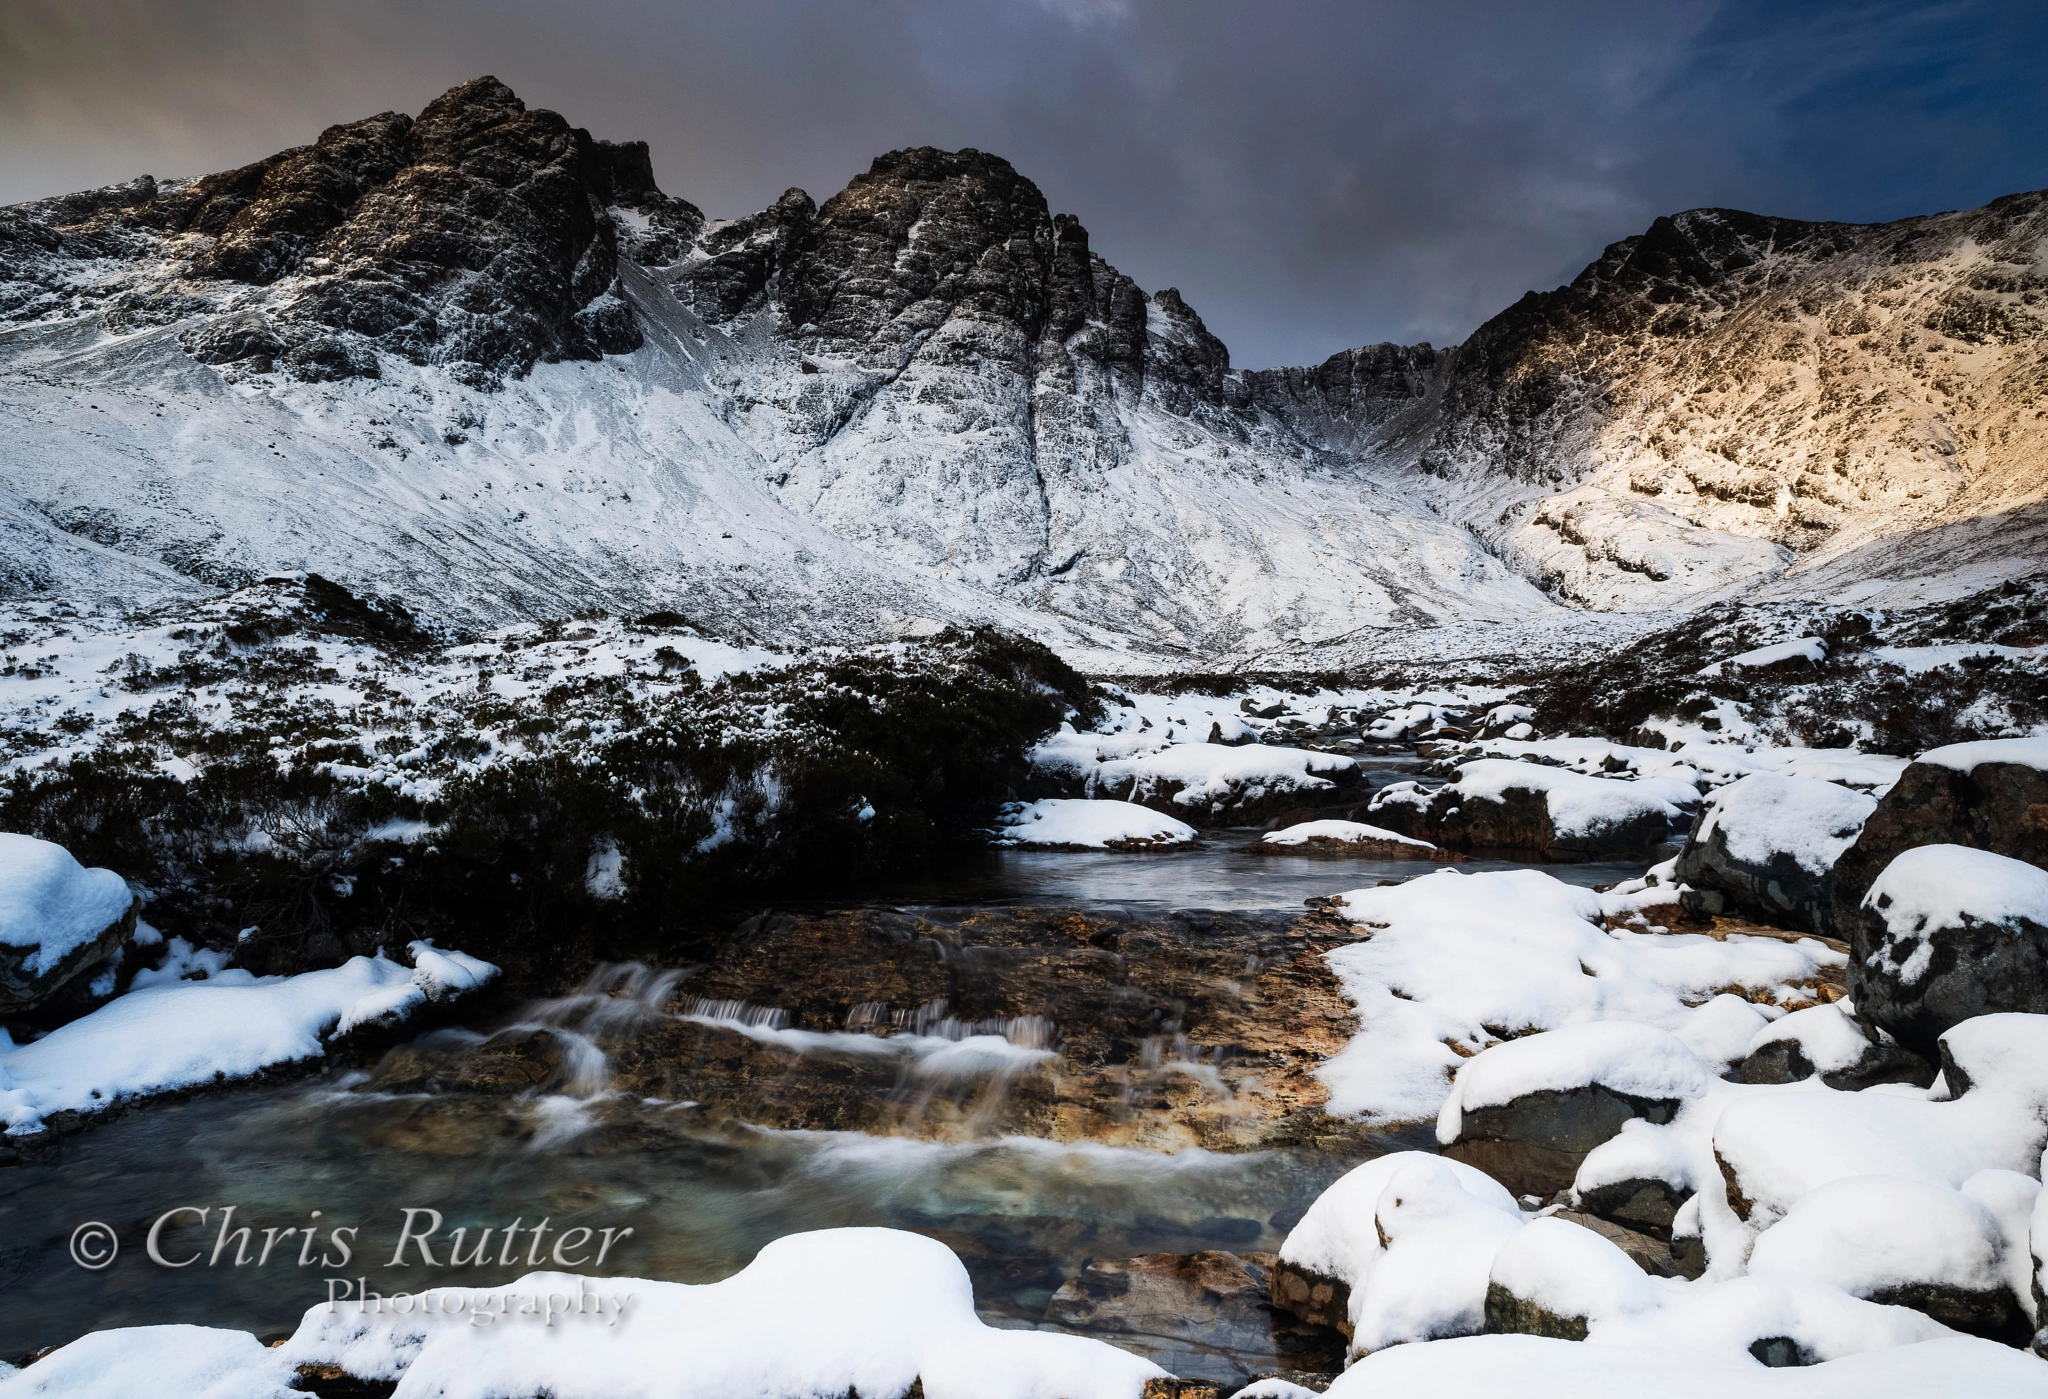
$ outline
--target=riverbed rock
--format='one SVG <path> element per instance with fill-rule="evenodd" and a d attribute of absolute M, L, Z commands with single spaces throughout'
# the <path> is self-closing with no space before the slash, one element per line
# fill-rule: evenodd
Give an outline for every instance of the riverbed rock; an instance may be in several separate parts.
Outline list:
<path fill-rule="evenodd" d="M 1047 1304 L 1046 1325 L 1106 1338 L 1128 1337 L 1160 1364 L 1176 1373 L 1234 1387 L 1273 1367 L 1334 1373 L 1343 1366 L 1343 1338 L 1332 1328 L 1307 1324 L 1272 1305 L 1271 1288 L 1276 1255 L 1210 1250 L 1187 1255 L 1157 1254 L 1122 1260 L 1091 1260 L 1078 1276 L 1067 1281 Z"/>
<path fill-rule="evenodd" d="M 103 965 L 133 935 L 140 906 L 121 876 L 109 870 L 84 868 L 64 847 L 25 835 L 0 833 L 0 1016 L 19 1014 L 42 1006 L 85 973 Z"/>
<path fill-rule="evenodd" d="M 1829 1088 L 1853 1092 L 1880 1083 L 1910 1083 L 1921 1088 L 1932 1084 L 1936 1070 L 1932 1061 L 1878 1035 L 1873 1029 L 1850 1017 L 1831 1003 L 1793 1012 L 1760 1031 L 1735 1073 L 1736 1081 L 1753 1084 L 1784 1084 L 1818 1076 Z"/>
<path fill-rule="evenodd" d="M 1931 1056 L 1941 1033 L 1965 1020 L 1996 1012 L 2048 1013 L 2048 870 L 1986 851 L 1955 845 L 1927 845 L 1902 852 L 1873 882 L 1859 911 L 1856 945 L 1864 954 L 1852 964 L 1858 1013 L 1909 1048 Z"/>
<path fill-rule="evenodd" d="M 1328 1094 L 1314 1071 L 1347 1042 L 1356 1022 L 1320 952 L 1352 931 L 1321 912 L 1289 916 L 1180 913 L 1156 919 L 1107 917 L 1056 910 L 987 910 L 951 914 L 878 911 L 765 915 L 746 921 L 712 960 L 679 981 L 643 987 L 646 1002 L 602 988 L 546 1004 L 554 1034 L 582 1036 L 603 1053 L 605 1083 L 630 1095 L 693 1103 L 692 1121 L 783 1129 L 860 1131 L 953 1140 L 1008 1134 L 1166 1149 L 1307 1146 L 1342 1154 L 1367 1150 L 1368 1130 L 1322 1112 Z M 378 1072 L 392 1084 L 421 1082 L 458 1094 L 523 1094 L 534 1088 L 523 1076 L 549 1066 L 553 1052 L 538 1036 L 514 1043 L 502 1037 L 434 1051 L 458 1061 L 423 1067 L 393 1057 Z"/>
<path fill-rule="evenodd" d="M 1710 796 L 1677 861 L 1673 877 L 1676 882 L 1721 893 L 1726 907 L 1768 923 L 1832 936 L 1834 914 L 1830 876 L 1836 860 L 1853 843 L 1876 804 L 1875 798 L 1834 783 L 1772 774 L 1752 774 L 1726 786 Z"/>

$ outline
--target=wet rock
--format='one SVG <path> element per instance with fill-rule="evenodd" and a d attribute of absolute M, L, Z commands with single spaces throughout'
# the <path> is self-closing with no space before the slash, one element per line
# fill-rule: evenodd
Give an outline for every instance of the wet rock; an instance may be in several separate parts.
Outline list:
<path fill-rule="evenodd" d="M 1867 1299 L 1884 1305 L 1904 1306 L 1923 1313 L 1956 1330 L 2016 1345 L 2025 1345 L 2031 1330 L 2015 1296 L 2008 1288 L 1972 1289 L 1937 1283 L 1916 1282 L 1871 1292 Z"/>
<path fill-rule="evenodd" d="M 464 1034 L 429 1035 L 391 1050 L 374 1070 L 367 1086 L 378 1091 L 504 1093 L 547 1091 L 560 1087 L 566 1075 L 566 1047 L 561 1037 L 548 1029 L 519 1027 L 507 1030 L 480 1041 Z"/>
<path fill-rule="evenodd" d="M 1623 1123 L 1635 1117 L 1659 1124 L 1671 1121 L 1680 1104 L 1673 1100 L 1636 1098 L 1595 1083 L 1564 1090 L 1542 1090 L 1498 1106 L 1464 1109 L 1458 1138 L 1441 1149 L 1443 1154 L 1486 1172 L 1516 1194 L 1547 1196 L 1570 1187 L 1587 1153 L 1619 1132 Z"/>
<path fill-rule="evenodd" d="M 1307 1325 L 1332 1329 L 1349 1338 L 1353 1330 L 1349 1312 L 1349 1286 L 1342 1280 L 1284 1260 L 1277 1260 L 1272 1271 L 1271 1300 L 1276 1310 L 1285 1311 Z"/>
<path fill-rule="evenodd" d="M 1186 1255 L 1158 1254 L 1123 1260 L 1094 1260 L 1055 1294 L 1044 1313 L 1047 1324 L 1116 1341 L 1126 1337 L 1174 1373 L 1236 1386 L 1274 1365 L 1333 1373 L 1342 1366 L 1343 1341 L 1327 1327 L 1305 1325 L 1290 1313 L 1275 1310 L 1270 1298 L 1275 1255 L 1211 1250 Z"/>

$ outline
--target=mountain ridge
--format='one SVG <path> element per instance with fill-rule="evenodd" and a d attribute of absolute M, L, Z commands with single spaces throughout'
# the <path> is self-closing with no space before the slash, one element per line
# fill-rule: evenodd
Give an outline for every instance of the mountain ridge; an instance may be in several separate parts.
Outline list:
<path fill-rule="evenodd" d="M 1363 631 L 1546 621 L 1567 608 L 1658 612 L 1753 592 L 1925 590 L 1944 566 L 1980 580 L 2039 567 L 2043 429 L 2027 405 L 2047 384 L 2043 195 L 1883 225 L 1813 224 L 1723 210 L 1687 210 L 1611 246 L 1567 287 L 1523 297 L 1454 347 L 1366 345 L 1308 367 L 1244 371 L 1173 288 L 1147 295 L 1091 248 L 1086 229 L 998 156 L 915 147 L 887 153 L 821 205 L 800 189 L 743 219 L 715 220 L 657 188 L 645 144 L 603 142 L 482 77 L 423 107 L 328 128 L 314 143 L 217 176 L 126 185 L 0 210 L 0 400 L 21 445 L 0 475 L 0 589 L 125 600 L 308 568 L 475 622 L 592 606 L 666 606 L 696 594 L 707 620 L 742 631 L 867 639 L 944 620 L 997 621 L 1109 659 L 1323 654 Z M 1916 530 L 1965 541 L 1931 559 L 1884 542 Z M 76 395 L 122 393 L 121 426 Z"/>

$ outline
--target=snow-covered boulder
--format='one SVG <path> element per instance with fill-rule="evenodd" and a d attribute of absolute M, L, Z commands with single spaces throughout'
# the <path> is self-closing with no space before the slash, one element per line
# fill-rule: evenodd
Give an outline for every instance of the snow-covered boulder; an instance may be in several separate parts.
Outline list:
<path fill-rule="evenodd" d="M 1363 780 L 1357 761 L 1337 754 L 1265 744 L 1237 746 L 1203 742 L 1176 743 L 1123 757 L 1099 751 L 1091 758 L 1082 751 L 1082 737 L 1057 735 L 1032 752 L 1034 776 L 1055 786 L 1058 795 L 1116 799 L 1146 806 L 1202 824 L 1253 824 L 1290 808 L 1335 797 Z"/>
<path fill-rule="evenodd" d="M 0 832 L 0 1014 L 17 1013 L 42 1004 L 81 973 L 104 962 L 133 934 L 139 903 L 121 876 L 107 869 L 86 869 L 62 846 L 26 835 Z"/>
<path fill-rule="evenodd" d="M 429 1004 L 471 993 L 497 977 L 499 968 L 459 952 L 438 950 L 423 941 L 410 945 L 416 964 L 410 968 L 381 956 L 353 958 L 342 966 L 289 976 L 256 977 L 244 969 L 221 969 L 201 980 L 138 981 L 137 988 L 25 1045 L 0 1051 L 0 1123 L 10 1134 L 36 1135 L 44 1118 L 59 1111 L 93 1113 L 127 1100 L 261 1074 L 287 1064 L 319 1058 L 340 1038 L 382 1035 L 410 1020 Z"/>
<path fill-rule="evenodd" d="M 1485 1328 L 1489 1333 L 1530 1334 L 1569 1340 L 1586 1340 L 1591 1322 L 1655 1309 L 1662 1301 L 1658 1287 L 1615 1243 L 1584 1227 L 1553 1217 L 1534 1220 L 1502 1244 L 1492 1263 L 1485 1298 Z"/>
<path fill-rule="evenodd" d="M 1985 1170 L 2032 1172 L 2048 1139 L 2048 1016 L 1994 1015 L 1964 1023 L 1943 1036 L 1943 1081 L 1927 1096 L 1889 1085 L 1858 1091 L 1762 1089 L 1740 1094 L 1721 1109 L 1712 1126 L 1712 1153 L 1729 1211 L 1753 1231 L 1767 1230 L 1820 1187 L 1848 1178 L 1876 1174 L 1955 1188 Z"/>
<path fill-rule="evenodd" d="M 1678 778 L 1619 779 L 1596 777 L 1556 766 L 1503 759 L 1478 759 L 1455 768 L 1448 783 L 1431 794 L 1410 783 L 1395 784 L 1376 794 L 1367 811 L 1374 819 L 1406 835 L 1457 850 L 1518 852 L 1548 860 L 1580 860 L 1643 852 L 1667 837 L 1700 801 L 1696 787 Z"/>
<path fill-rule="evenodd" d="M 1929 1060 L 1882 1039 L 1832 1002 L 1792 1012 L 1756 1031 L 1735 1076 L 1746 1084 L 1784 1084 L 1817 1077 L 1830 1088 L 1855 1090 L 1881 1083 L 1910 1083 L 1923 1088 L 1932 1084 L 1936 1068 Z"/>
<path fill-rule="evenodd" d="M 1684 1103 L 1702 1095 L 1715 1075 L 1678 1036 L 1650 1025 L 1627 1021 L 1573 1025 L 1500 1043 L 1461 1065 L 1438 1119 L 1437 1135 L 1445 1155 L 1483 1170 L 1518 1194 L 1545 1197 L 1572 1184 L 1586 1155 L 1633 1119 L 1669 1123 Z"/>
<path fill-rule="evenodd" d="M 1712 794 L 1676 863 L 1675 881 L 1720 894 L 1726 906 L 1765 922 L 1829 935 L 1833 913 L 1829 874 L 1835 862 L 1856 838 L 1877 800 L 1833 782 L 1761 773 L 1746 776 Z"/>
<path fill-rule="evenodd" d="M 1931 750 L 1906 767 L 1894 785 L 1882 795 L 1857 838 L 1836 862 L 1831 883 L 1835 926 L 1853 943 L 1858 963 L 1874 950 L 1858 941 L 1863 899 L 1880 873 L 1902 852 L 1916 847 L 1939 844 L 1968 846 L 2048 869 L 2048 738 L 1977 741 Z M 1852 993 L 1860 1003 L 1865 997 L 1852 971 Z"/>
<path fill-rule="evenodd" d="M 1897 855 L 1872 883 L 1860 907 L 1852 976 L 1859 1015 L 1884 1029 L 1906 1046 L 1930 1052 L 1941 1033 L 1969 1018 L 1997 1012 L 2048 1013 L 2048 869 L 1975 848 L 1942 844 L 1912 848 Z"/>
<path fill-rule="evenodd" d="M 1440 859 L 1448 857 L 1436 846 L 1375 825 L 1336 819 L 1320 819 L 1297 824 L 1265 833 L 1253 849 L 1261 853 L 1393 859 Z"/>
<path fill-rule="evenodd" d="M 1146 851 L 1178 848 L 1194 842 L 1198 834 L 1193 827 L 1171 816 L 1137 804 L 1115 800 L 1050 798 L 1028 803 L 1011 803 L 1001 810 L 993 843 L 1004 846 L 1083 850 Z"/>
<path fill-rule="evenodd" d="M 1913 1308 L 1959 1330 L 2018 1342 L 2030 1335 L 2031 1287 L 2023 1304 L 2005 1262 L 2010 1249 L 1998 1214 L 1976 1195 L 1989 1194 L 1996 1203 L 2017 1205 L 2022 1220 L 2030 1213 L 2040 1184 L 2010 1171 L 1986 1171 L 1969 1178 L 1958 1189 L 1924 1180 L 1868 1175 L 1833 1180 L 1796 1200 L 1785 1216 L 1758 1236 L 1749 1261 L 1750 1274 L 1795 1273 L 1823 1279 L 1860 1298 Z M 2032 1187 L 2020 1200 L 2010 1186 L 2014 1179 Z"/>
<path fill-rule="evenodd" d="M 1354 1353 L 1371 1352 L 1393 1344 L 1476 1333 L 1483 1324 L 1488 1273 L 1497 1248 L 1525 1222 L 1512 1196 L 1491 1177 L 1462 1163 L 1417 1152 L 1401 1152 L 1358 1166 L 1323 1192 L 1284 1241 L 1273 1283 L 1273 1304 L 1312 1323 L 1337 1327 L 1351 1338 Z"/>

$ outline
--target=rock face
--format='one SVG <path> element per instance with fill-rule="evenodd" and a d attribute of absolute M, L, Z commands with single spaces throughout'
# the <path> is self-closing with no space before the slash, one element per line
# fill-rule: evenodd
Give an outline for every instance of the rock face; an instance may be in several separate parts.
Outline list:
<path fill-rule="evenodd" d="M 1722 894 L 1726 906 L 1757 920 L 1826 935 L 1835 935 L 1831 873 L 1835 862 L 1854 839 L 1877 804 L 1874 799 L 1834 783 L 1757 773 L 1739 780 L 1711 796 L 1676 863 L 1675 881 Z"/>
<path fill-rule="evenodd" d="M 480 385 L 525 372 L 539 359 L 593 358 L 636 348 L 640 332 L 621 303 L 603 298 L 617 270 L 619 213 L 679 246 L 696 236 L 702 215 L 654 187 L 645 145 L 600 143 L 553 112 L 531 111 L 498 80 L 486 76 L 451 89 L 413 117 L 391 112 L 325 130 L 315 144 L 182 185 L 145 179 L 90 196 L 9 209 L 0 236 L 0 304 L 16 320 L 52 310 L 55 290 L 36 275 L 39 261 L 148 250 L 166 257 L 151 280 L 107 295 L 107 314 L 130 325 L 175 323 L 204 306 L 204 283 L 221 280 L 288 293 L 248 303 L 263 307 L 193 325 L 180 341 L 197 361 L 316 381 L 378 376 L 378 353 L 445 367 Z"/>

